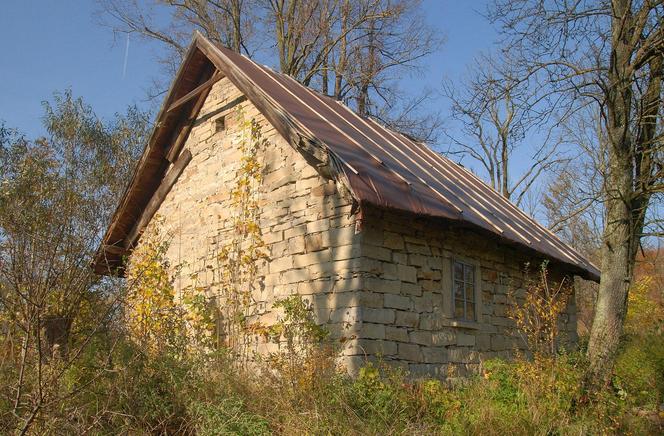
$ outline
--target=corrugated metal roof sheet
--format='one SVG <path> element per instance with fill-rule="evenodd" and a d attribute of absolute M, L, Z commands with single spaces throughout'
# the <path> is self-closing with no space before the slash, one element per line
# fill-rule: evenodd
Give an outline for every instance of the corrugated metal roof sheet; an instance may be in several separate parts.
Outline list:
<path fill-rule="evenodd" d="M 340 102 L 309 89 L 288 76 L 276 72 L 228 49 L 214 45 L 200 34 L 196 34 L 187 58 L 196 58 L 190 54 L 196 49 L 206 56 L 212 64 L 235 84 L 293 146 L 304 152 L 312 148 L 320 161 L 321 154 L 326 155 L 335 170 L 359 203 L 367 204 L 466 223 L 498 235 L 505 240 L 536 251 L 546 256 L 577 268 L 582 275 L 595 280 L 599 280 L 599 270 L 587 260 L 546 228 L 527 215 L 469 171 L 426 146 L 390 129 L 371 119 L 361 117 Z M 146 150 L 163 150 L 164 156 L 169 145 L 158 139 L 172 137 L 172 131 L 160 132 L 161 128 L 174 130 L 175 123 L 162 123 L 169 115 L 162 111 L 152 138 L 157 142 L 148 146 Z M 112 225 L 104 239 L 104 243 L 131 249 L 131 241 L 121 241 L 127 232 L 114 229 L 123 227 Z M 121 207 L 116 212 L 114 222 L 126 221 L 130 224 L 134 217 L 140 216 L 140 211 Z M 184 92 L 175 84 L 165 104 Z M 114 255 L 102 249 L 98 255 L 97 263 Z M 182 65 L 176 84 L 187 69 L 187 65 Z M 131 196 L 134 191 L 130 185 L 126 195 Z M 152 177 L 163 177 L 163 173 L 155 172 Z M 130 204 L 125 197 L 122 204 Z M 137 174 L 144 170 L 139 166 Z M 135 175 L 133 180 L 142 180 Z M 188 84 L 189 89 L 196 84 Z"/>
<path fill-rule="evenodd" d="M 282 109 L 313 134 L 343 163 L 351 190 L 359 201 L 418 214 L 468 222 L 494 233 L 510 241 L 535 250 L 552 258 L 581 268 L 596 280 L 599 276 L 599 270 L 581 255 L 469 171 L 428 147 L 386 127 L 369 118 L 363 118 L 340 102 L 309 89 L 290 77 L 273 71 L 223 47 L 214 46 Z"/>

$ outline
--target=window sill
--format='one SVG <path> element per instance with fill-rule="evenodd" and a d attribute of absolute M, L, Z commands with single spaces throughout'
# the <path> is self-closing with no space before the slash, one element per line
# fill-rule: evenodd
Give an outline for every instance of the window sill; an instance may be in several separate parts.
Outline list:
<path fill-rule="evenodd" d="M 442 323 L 444 326 L 460 328 L 474 330 L 480 330 L 481 328 L 480 323 L 473 321 L 468 321 L 449 319 L 444 319 Z"/>

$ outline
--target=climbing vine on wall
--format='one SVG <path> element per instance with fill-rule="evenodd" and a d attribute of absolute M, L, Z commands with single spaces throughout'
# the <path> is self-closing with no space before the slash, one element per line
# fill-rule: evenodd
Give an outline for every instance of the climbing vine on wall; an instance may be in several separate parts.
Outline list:
<path fill-rule="evenodd" d="M 218 341 L 228 347 L 242 357 L 248 357 L 249 319 L 256 309 L 253 295 L 257 288 L 259 262 L 268 259 L 268 253 L 263 240 L 259 223 L 260 213 L 259 197 L 263 176 L 263 166 L 259 159 L 259 154 L 268 144 L 257 121 L 253 119 L 246 121 L 241 110 L 237 110 L 241 129 L 237 145 L 241 155 L 240 163 L 234 185 L 230 192 L 230 200 L 231 216 L 225 226 L 225 231 L 220 238 L 223 242 L 217 256 L 219 276 L 219 295 L 220 321 L 218 325 Z"/>

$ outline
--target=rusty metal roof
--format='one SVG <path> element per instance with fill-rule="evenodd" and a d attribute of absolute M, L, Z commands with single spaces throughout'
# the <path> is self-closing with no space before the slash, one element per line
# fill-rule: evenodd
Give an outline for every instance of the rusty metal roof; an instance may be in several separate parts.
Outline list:
<path fill-rule="evenodd" d="M 248 97 L 285 138 L 314 162 L 331 169 L 330 173 L 345 184 L 360 205 L 367 204 L 465 223 L 492 233 L 506 241 L 535 251 L 545 256 L 573 267 L 576 273 L 594 280 L 599 280 L 599 270 L 585 258 L 466 169 L 421 143 L 388 128 L 370 118 L 361 117 L 339 101 L 309 89 L 288 76 L 276 72 L 228 49 L 214 45 L 197 33 L 191 45 L 197 48 Z"/>

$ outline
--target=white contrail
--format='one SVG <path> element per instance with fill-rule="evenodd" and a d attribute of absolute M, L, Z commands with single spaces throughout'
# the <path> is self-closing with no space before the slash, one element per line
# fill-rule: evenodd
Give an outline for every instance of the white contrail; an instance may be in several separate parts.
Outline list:
<path fill-rule="evenodd" d="M 128 60 L 129 42 L 129 34 L 127 34 L 126 46 L 125 50 L 124 63 L 123 67 L 122 78 L 124 79 L 126 75 L 127 64 Z"/>

